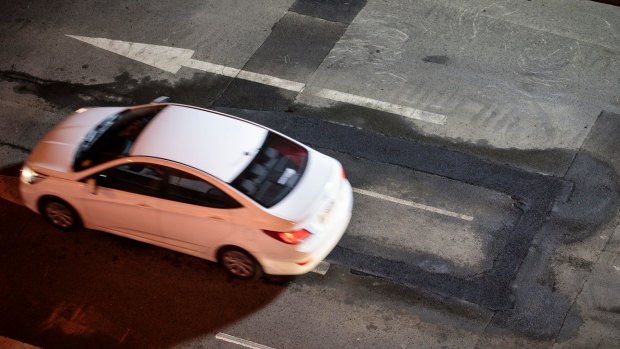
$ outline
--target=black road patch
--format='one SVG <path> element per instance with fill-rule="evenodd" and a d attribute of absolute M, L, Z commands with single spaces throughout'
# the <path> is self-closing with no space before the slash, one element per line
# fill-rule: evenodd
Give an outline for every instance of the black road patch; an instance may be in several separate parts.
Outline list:
<path fill-rule="evenodd" d="M 306 83 L 312 74 L 318 68 L 332 48 L 346 30 L 346 24 L 330 22 L 294 13 L 288 13 L 275 25 L 270 35 L 243 68 L 244 70 L 302 83 Z M 241 79 L 235 79 L 216 102 L 216 106 L 266 110 L 285 110 L 294 100 L 296 93 L 269 86 L 258 86 L 258 84 Z"/>
<path fill-rule="evenodd" d="M 296 0 L 288 11 L 299 13 L 299 14 L 320 18 L 325 20 L 350 24 L 360 11 L 366 4 L 366 0 Z"/>
<path fill-rule="evenodd" d="M 448 139 L 424 133 L 409 119 L 385 112 L 359 106 L 343 103 L 335 103 L 331 106 L 319 108 L 298 102 L 294 102 L 287 110 L 302 115 L 315 117 L 320 119 L 362 128 L 372 129 L 376 132 L 400 138 L 410 139 L 414 141 L 454 149 L 460 152 L 466 152 L 479 157 L 483 157 L 497 162 L 514 164 L 526 169 L 548 173 L 553 173 L 564 164 L 571 162 L 575 155 L 574 151 L 562 149 L 532 149 L 526 150 L 497 148 L 490 146 L 486 141 L 480 141 L 476 143 L 470 143 L 460 139 Z"/>
<path fill-rule="evenodd" d="M 425 62 L 431 63 L 442 64 L 444 65 L 448 63 L 448 57 L 444 55 L 440 55 L 442 56 L 427 56 L 422 59 Z"/>
<path fill-rule="evenodd" d="M 523 213 L 507 237 L 506 243 L 494 262 L 492 270 L 466 279 L 446 274 L 432 273 L 415 266 L 385 258 L 369 256 L 355 251 L 337 247 L 329 258 L 336 262 L 345 262 L 354 269 L 371 274 L 383 276 L 397 282 L 426 289 L 439 294 L 453 296 L 492 309 L 511 309 L 514 303 L 510 284 L 515 279 L 521 263 L 527 254 L 531 241 L 539 229 L 557 197 L 561 195 L 569 184 L 560 179 L 489 162 L 473 156 L 436 146 L 388 137 L 367 131 L 318 120 L 298 117 L 290 113 L 259 112 L 224 110 L 271 127 L 312 146 L 333 149 L 354 156 L 404 167 L 445 177 L 508 194 L 522 203 Z"/>
<path fill-rule="evenodd" d="M 333 23 L 314 18 L 293 13 L 287 13 L 274 26 L 269 36 L 244 66 L 245 70 L 299 82 L 305 82 L 309 77 L 319 66 L 346 29 L 346 26 L 340 23 Z"/>
<path fill-rule="evenodd" d="M 223 107 L 239 105 L 251 109 L 260 110 L 287 111 L 297 95 L 297 92 L 287 90 L 263 84 L 240 79 L 234 79 L 226 89 L 224 93 L 215 101 L 214 107 Z"/>
<path fill-rule="evenodd" d="M 564 179 L 529 172 L 506 165 L 492 163 L 471 155 L 449 150 L 441 146 L 385 136 L 361 129 L 313 119 L 299 117 L 292 113 L 257 112 L 228 109 L 224 111 L 267 125 L 315 147 L 333 149 L 357 157 L 396 165 L 438 175 L 509 194 L 516 200 L 523 213 L 510 233 L 507 242 L 490 271 L 472 277 L 462 278 L 447 274 L 437 274 L 384 257 L 369 256 L 338 246 L 329 257 L 334 263 L 349 266 L 353 273 L 379 277 L 444 296 L 462 299 L 496 311 L 489 326 L 489 334 L 496 329 L 509 329 L 537 339 L 552 338 L 560 332 L 565 337 L 577 329 L 580 318 L 571 301 L 561 292 L 556 290 L 553 272 L 549 262 L 561 241 L 575 242 L 590 236 L 597 231 L 597 227 L 614 226 L 620 194 L 620 154 L 617 150 L 617 135 L 620 130 L 620 116 L 610 113 L 602 113 Z M 552 155 L 564 150 L 548 150 Z M 568 327 L 562 328 L 565 321 L 569 321 Z"/>

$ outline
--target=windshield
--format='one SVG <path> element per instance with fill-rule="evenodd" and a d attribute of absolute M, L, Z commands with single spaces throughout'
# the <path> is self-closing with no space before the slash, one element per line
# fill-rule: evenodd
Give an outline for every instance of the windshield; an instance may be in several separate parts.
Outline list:
<path fill-rule="evenodd" d="M 301 146 L 273 132 L 269 132 L 264 144 L 250 164 L 232 183 L 234 187 L 267 208 L 271 207 L 280 201 L 293 189 L 300 179 L 304 171 L 307 162 L 308 154 L 307 150 Z"/>
<path fill-rule="evenodd" d="M 118 114 L 109 117 L 94 128 L 86 135 L 77 152 L 73 167 L 75 171 L 81 170 L 127 155 L 136 139 L 149 122 L 166 106 L 164 105 L 146 107 L 133 109 L 128 109 Z"/>

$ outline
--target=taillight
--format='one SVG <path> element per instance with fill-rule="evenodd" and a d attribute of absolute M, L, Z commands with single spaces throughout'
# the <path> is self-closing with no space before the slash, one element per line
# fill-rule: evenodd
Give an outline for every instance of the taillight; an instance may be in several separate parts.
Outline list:
<path fill-rule="evenodd" d="M 344 167 L 342 167 L 341 170 L 341 175 L 342 179 L 347 179 L 346 173 L 344 169 Z"/>
<path fill-rule="evenodd" d="M 307 237 L 312 233 L 304 229 L 297 230 L 288 232 L 281 232 L 266 230 L 262 231 L 273 238 L 285 243 L 295 245 L 300 243 Z"/>

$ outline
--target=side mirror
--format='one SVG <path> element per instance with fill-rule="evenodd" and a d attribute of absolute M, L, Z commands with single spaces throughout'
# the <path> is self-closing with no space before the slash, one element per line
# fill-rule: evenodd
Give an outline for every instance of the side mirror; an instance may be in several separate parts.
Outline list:
<path fill-rule="evenodd" d="M 88 189 L 91 194 L 96 194 L 97 190 L 96 178 L 90 178 L 88 180 L 87 178 L 86 184 Z"/>
<path fill-rule="evenodd" d="M 170 101 L 170 97 L 165 96 L 160 96 L 150 102 L 152 103 L 166 103 Z"/>

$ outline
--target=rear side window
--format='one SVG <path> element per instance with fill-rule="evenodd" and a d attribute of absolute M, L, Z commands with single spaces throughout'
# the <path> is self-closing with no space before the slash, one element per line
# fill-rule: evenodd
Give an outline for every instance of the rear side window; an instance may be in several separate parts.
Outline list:
<path fill-rule="evenodd" d="M 215 208 L 237 208 L 242 206 L 221 190 L 207 182 L 195 176 L 185 172 L 173 169 L 169 169 L 169 173 L 167 187 L 165 191 L 164 198 L 175 201 L 191 204 Z"/>
<path fill-rule="evenodd" d="M 269 132 L 264 144 L 250 164 L 232 183 L 234 187 L 265 207 L 271 207 L 283 199 L 298 183 L 304 171 L 308 157 L 307 149 L 273 132 Z"/>

